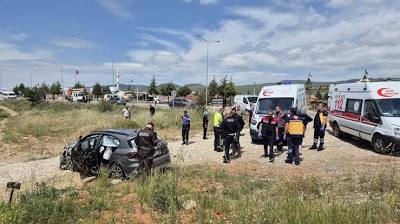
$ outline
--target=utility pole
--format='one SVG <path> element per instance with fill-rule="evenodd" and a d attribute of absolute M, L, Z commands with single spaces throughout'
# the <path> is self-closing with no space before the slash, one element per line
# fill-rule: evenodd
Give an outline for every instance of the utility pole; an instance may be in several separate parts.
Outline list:
<path fill-rule="evenodd" d="M 218 43 L 222 42 L 218 40 L 214 41 L 210 41 L 204 38 L 199 34 L 196 34 L 195 37 L 200 40 L 206 43 L 206 81 L 205 86 L 206 92 L 205 90 L 206 105 L 208 105 L 208 88 L 209 64 L 209 45 L 212 43 Z"/>

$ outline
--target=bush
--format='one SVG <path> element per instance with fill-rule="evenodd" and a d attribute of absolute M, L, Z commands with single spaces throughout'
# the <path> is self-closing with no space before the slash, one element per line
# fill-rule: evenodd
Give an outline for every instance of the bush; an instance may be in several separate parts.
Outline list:
<path fill-rule="evenodd" d="M 99 103 L 98 107 L 100 112 L 109 112 L 113 111 L 114 107 L 115 106 L 111 103 L 104 100 L 101 100 Z"/>

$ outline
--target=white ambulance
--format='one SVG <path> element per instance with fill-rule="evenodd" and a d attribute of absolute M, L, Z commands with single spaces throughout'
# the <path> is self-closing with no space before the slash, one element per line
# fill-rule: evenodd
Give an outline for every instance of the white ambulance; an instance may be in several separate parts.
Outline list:
<path fill-rule="evenodd" d="M 399 149 L 400 143 L 400 82 L 388 81 L 386 82 L 363 82 L 344 84 L 331 85 L 329 91 L 329 96 L 328 103 L 330 108 L 329 121 L 335 137 L 342 137 L 345 133 L 371 142 L 374 151 L 382 153 L 392 153 Z"/>
<path fill-rule="evenodd" d="M 305 86 L 302 84 L 284 84 L 280 85 L 266 86 L 261 89 L 259 94 L 258 99 L 256 103 L 255 111 L 251 120 L 250 130 L 250 134 L 253 141 L 258 141 L 262 139 L 258 136 L 258 132 L 257 128 L 263 117 L 267 115 L 271 111 L 275 111 L 276 106 L 280 107 L 284 113 L 288 113 L 291 107 L 295 107 L 299 110 L 304 111 L 306 110 L 306 99 Z"/>

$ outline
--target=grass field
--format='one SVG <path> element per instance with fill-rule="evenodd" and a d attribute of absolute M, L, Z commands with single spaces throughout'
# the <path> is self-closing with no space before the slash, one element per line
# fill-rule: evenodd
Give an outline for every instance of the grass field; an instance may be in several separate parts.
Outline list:
<path fill-rule="evenodd" d="M 0 111 L 0 121 L 4 119 L 9 117 L 9 114 L 3 110 L 1 108 Z"/>
<path fill-rule="evenodd" d="M 362 177 L 354 177 L 350 175 L 342 179 L 331 179 L 319 177 L 307 177 L 299 176 L 288 179 L 278 178 L 265 178 L 251 176 L 230 174 L 219 168 L 204 166 L 191 166 L 193 167 L 176 168 L 169 172 L 161 174 L 157 173 L 147 179 L 141 179 L 134 181 L 125 181 L 116 185 L 111 185 L 104 171 L 99 180 L 85 187 L 82 191 L 72 188 L 57 190 L 49 186 L 43 185 L 38 186 L 36 190 L 22 194 L 16 203 L 9 207 L 4 203 L 0 204 L 0 222 L 5 223 L 163 223 L 319 223 L 400 223 L 400 189 L 398 173 L 394 171 L 377 175 L 373 174 Z"/>
<path fill-rule="evenodd" d="M 29 103 L 22 101 L 16 101 L 14 102 L 3 102 L 2 105 L 6 106 L 20 113 L 19 116 L 8 119 L 7 127 L 4 131 L 4 141 L 7 143 L 19 144 L 23 137 L 32 137 L 40 140 L 44 138 L 48 141 L 59 141 L 60 138 L 76 138 L 80 135 L 85 135 L 91 131 L 112 128 L 143 128 L 148 121 L 153 121 L 156 126 L 156 131 L 164 138 L 170 140 L 180 136 L 180 130 L 181 126 L 180 119 L 182 115 L 182 110 L 157 110 L 155 117 L 150 117 L 148 110 L 144 108 L 136 107 L 131 107 L 132 119 L 127 120 L 122 118 L 121 113 L 123 107 L 114 105 L 106 112 L 102 112 L 99 105 L 73 104 L 71 103 L 45 103 L 30 107 Z M 202 117 L 202 111 L 193 110 L 189 112 L 192 120 L 192 126 L 195 131 L 201 129 Z"/>

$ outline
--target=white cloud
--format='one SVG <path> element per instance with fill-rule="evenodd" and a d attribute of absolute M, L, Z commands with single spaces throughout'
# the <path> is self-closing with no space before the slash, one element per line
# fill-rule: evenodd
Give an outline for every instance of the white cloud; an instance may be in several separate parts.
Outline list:
<path fill-rule="evenodd" d="M 14 33 L 16 34 L 12 34 L 9 38 L 10 40 L 15 41 L 22 41 L 26 39 L 27 37 L 28 39 L 28 35 L 24 33 Z"/>
<path fill-rule="evenodd" d="M 36 60 L 47 59 L 51 57 L 52 56 L 52 52 L 43 49 L 39 49 L 31 51 L 22 51 L 17 45 L 4 42 L 0 42 L 0 61 L 17 61 Z"/>
<path fill-rule="evenodd" d="M 52 44 L 56 46 L 64 48 L 81 49 L 91 49 L 96 48 L 96 45 L 93 43 L 87 40 L 79 38 L 72 37 L 70 38 L 62 38 L 52 41 Z"/>
<path fill-rule="evenodd" d="M 124 18 L 128 18 L 132 17 L 132 13 L 129 10 L 128 6 L 131 4 L 132 0 L 97 0 L 98 3 L 106 10 L 110 13 L 116 16 Z"/>
<path fill-rule="evenodd" d="M 186 3 L 197 2 L 201 5 L 214 5 L 218 3 L 220 1 L 218 0 L 181 0 Z"/>

